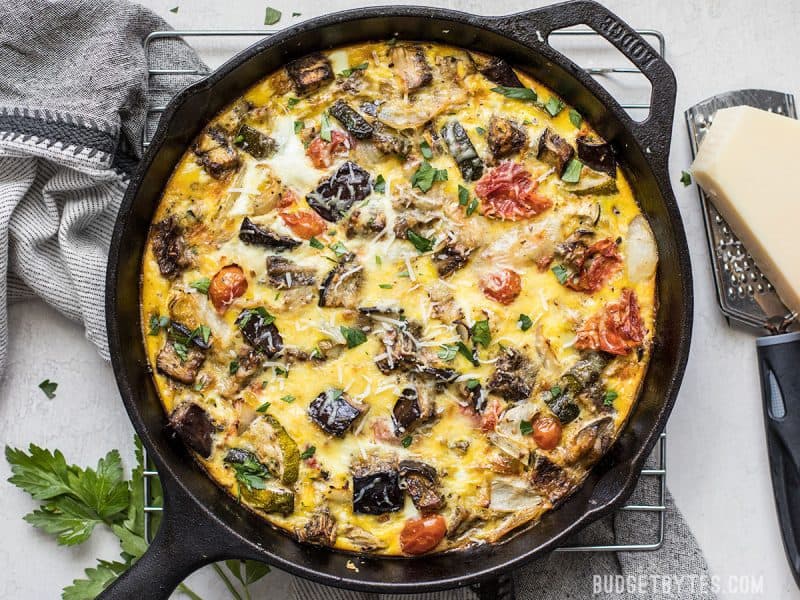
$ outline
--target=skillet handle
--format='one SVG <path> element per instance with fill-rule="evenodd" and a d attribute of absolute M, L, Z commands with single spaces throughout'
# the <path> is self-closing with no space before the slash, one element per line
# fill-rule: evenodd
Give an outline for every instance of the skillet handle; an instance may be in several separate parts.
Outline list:
<path fill-rule="evenodd" d="M 230 534 L 225 533 L 210 515 L 180 487 L 166 469 L 158 469 L 164 496 L 164 510 L 159 529 L 145 554 L 98 596 L 98 600 L 129 600 L 137 598 L 152 600 L 167 600 L 182 581 L 195 571 L 208 564 L 237 556 L 227 539 Z"/>
<path fill-rule="evenodd" d="M 677 85 L 673 71 L 661 55 L 632 28 L 604 6 L 592 0 L 577 0 L 570 2 L 565 2 L 499 18 L 502 28 L 530 46 L 545 45 L 552 51 L 556 51 L 548 44 L 548 37 L 553 31 L 578 25 L 587 25 L 614 46 L 634 64 L 648 80 L 652 87 L 648 118 L 640 123 L 631 119 L 627 124 L 644 150 L 649 149 L 650 158 L 660 161 L 662 167 L 667 168 L 676 100 Z M 571 67 L 578 73 L 583 70 L 567 59 Z"/>

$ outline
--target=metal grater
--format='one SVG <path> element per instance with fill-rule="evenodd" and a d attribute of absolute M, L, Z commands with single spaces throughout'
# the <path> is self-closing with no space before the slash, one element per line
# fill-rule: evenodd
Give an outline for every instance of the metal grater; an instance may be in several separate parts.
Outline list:
<path fill-rule="evenodd" d="M 762 335 L 766 331 L 776 333 L 800 329 L 800 321 L 781 301 L 773 287 L 754 262 L 747 250 L 716 210 L 703 191 L 697 187 L 702 207 L 719 306 L 728 320 L 759 331 Z M 768 90 L 750 89 L 729 92 L 714 96 L 695 105 L 685 112 L 693 158 L 717 110 L 722 108 L 745 105 L 796 118 L 794 97 L 790 94 Z"/>

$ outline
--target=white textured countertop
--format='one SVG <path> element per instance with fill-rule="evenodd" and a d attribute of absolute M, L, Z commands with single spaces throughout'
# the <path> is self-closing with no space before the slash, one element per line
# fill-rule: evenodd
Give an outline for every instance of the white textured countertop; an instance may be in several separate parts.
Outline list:
<path fill-rule="evenodd" d="M 671 166 L 677 199 L 684 217 L 695 274 L 695 325 L 691 356 L 683 387 L 668 427 L 669 484 L 677 502 L 692 527 L 715 574 L 721 576 L 724 588 L 729 575 L 763 577 L 763 599 L 800 599 L 784 557 L 772 496 L 765 446 L 754 338 L 728 328 L 717 308 L 699 204 L 694 187 L 685 190 L 677 179 L 691 160 L 682 112 L 690 105 L 715 93 L 743 87 L 764 87 L 797 93 L 800 65 L 797 59 L 800 4 L 789 0 L 756 2 L 749 0 L 614 0 L 605 3 L 634 27 L 659 29 L 667 37 L 668 57 L 679 83 Z M 110 448 L 119 448 L 130 466 L 132 429 L 120 401 L 110 367 L 100 359 L 78 325 L 68 322 L 43 304 L 32 302 L 10 308 L 11 336 L 9 370 L 0 388 L 0 419 L 3 442 L 20 447 L 32 442 L 48 448 L 60 448 L 71 462 L 90 465 Z M 112 559 L 119 553 L 115 540 L 96 535 L 90 542 L 75 548 L 62 548 L 21 520 L 35 506 L 28 496 L 2 482 L 0 565 L 0 597 L 18 599 L 53 598 L 98 557 Z M 141 0 L 178 28 L 206 27 L 261 28 L 266 1 L 260 0 Z M 471 0 L 432 4 L 474 12 L 511 13 L 545 3 L 508 0 L 487 4 Z M 284 12 L 280 27 L 318 15 L 324 6 L 307 0 L 272 0 L 268 3 Z M 207 570 L 192 577 L 193 586 L 207 600 L 229 597 Z M 271 575 L 255 587 L 261 597 L 282 598 L 283 577 Z M 57 398 L 48 401 L 36 385 L 47 377 L 59 383 Z M 323 8 L 332 12 L 360 4 L 344 0 L 328 0 Z M 725 598 L 753 597 L 730 589 L 720 595 Z M 0 478 L 8 477 L 8 464 L 0 460 Z M 302 17 L 290 18 L 292 11 L 302 12 Z M 177 15 L 168 11 L 178 4 Z"/>

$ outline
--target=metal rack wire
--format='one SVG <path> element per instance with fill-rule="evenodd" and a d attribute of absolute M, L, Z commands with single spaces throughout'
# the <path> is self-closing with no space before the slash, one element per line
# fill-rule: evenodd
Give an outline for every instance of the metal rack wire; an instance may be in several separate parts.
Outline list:
<path fill-rule="evenodd" d="M 618 517 L 624 518 L 624 514 L 648 514 L 654 516 L 652 530 L 640 531 L 640 539 L 628 541 L 610 541 L 606 544 L 588 545 L 572 545 L 559 548 L 557 552 L 644 552 L 659 550 L 664 543 L 666 514 L 666 434 L 662 432 L 651 457 L 652 468 L 642 470 L 642 480 L 656 480 L 656 486 L 649 485 L 639 503 L 630 503 L 619 509 Z M 187 77 L 187 84 L 208 74 L 207 70 L 199 68 L 178 68 L 162 55 L 154 61 L 153 44 L 159 40 L 197 38 L 253 38 L 270 36 L 277 32 L 266 30 L 176 30 L 152 32 L 145 40 L 144 48 L 147 58 L 149 80 L 151 84 L 160 77 Z M 585 70 L 606 85 L 618 74 L 623 80 L 620 93 L 634 95 L 650 90 L 647 81 L 636 67 L 621 64 L 586 66 Z M 149 542 L 154 534 L 153 517 L 163 509 L 154 502 L 154 482 L 159 475 L 147 460 L 145 450 L 145 463 L 149 467 L 144 471 L 145 525 L 145 537 Z M 598 49 L 602 51 L 608 44 L 594 31 L 582 28 L 575 28 L 553 32 L 550 39 L 554 42 L 590 42 L 590 54 L 595 56 Z M 143 149 L 148 147 L 158 120 L 166 107 L 166 102 L 158 102 L 148 107 L 147 122 L 141 142 Z M 664 36 L 657 30 L 642 29 L 637 31 L 662 55 L 666 52 Z M 650 104 L 629 100 L 619 104 L 635 118 L 643 118 Z M 598 43 L 605 45 L 598 48 Z"/>

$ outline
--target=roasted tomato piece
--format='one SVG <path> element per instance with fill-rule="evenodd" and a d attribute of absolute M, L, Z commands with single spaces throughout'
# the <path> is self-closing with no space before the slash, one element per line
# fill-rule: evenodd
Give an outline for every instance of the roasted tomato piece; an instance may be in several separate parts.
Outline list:
<path fill-rule="evenodd" d="M 589 349 L 608 352 L 617 355 L 624 355 L 641 344 L 645 335 L 645 327 L 640 312 L 635 292 L 629 289 L 623 289 L 620 300 L 607 304 L 602 311 L 593 315 L 586 320 L 578 331 L 575 344 L 576 349 Z"/>
<path fill-rule="evenodd" d="M 335 130 L 331 132 L 331 140 L 327 141 L 319 137 L 315 138 L 308 147 L 306 151 L 307 154 L 316 168 L 320 169 L 328 167 L 332 164 L 334 157 L 347 155 L 353 146 L 353 142 L 350 136 L 342 132 Z"/>
<path fill-rule="evenodd" d="M 598 291 L 608 279 L 612 275 L 621 268 L 622 260 L 614 240 L 609 238 L 598 241 L 587 249 L 581 258 L 579 272 L 566 280 L 565 285 L 575 290 L 590 293 Z"/>
<path fill-rule="evenodd" d="M 404 553 L 414 555 L 423 554 L 432 550 L 439 544 L 444 537 L 447 529 L 445 517 L 439 515 L 415 518 L 407 520 L 400 534 L 400 542 L 401 548 Z"/>
<path fill-rule="evenodd" d="M 514 221 L 532 217 L 553 206 L 551 200 L 536 193 L 538 184 L 532 177 L 530 173 L 517 163 L 509 161 L 505 161 L 485 174 L 477 183 L 475 187 L 475 193 L 482 201 L 483 214 L 488 217 Z"/>
<path fill-rule="evenodd" d="M 287 226 L 291 229 L 294 234 L 303 239 L 309 239 L 314 236 L 322 234 L 326 228 L 325 222 L 316 212 L 310 211 L 301 211 L 293 212 L 281 211 L 279 214 Z"/>
<path fill-rule="evenodd" d="M 243 295 L 248 287 L 248 281 L 241 267 L 235 264 L 231 264 L 224 267 L 217 272 L 212 279 L 208 289 L 208 296 L 218 313 L 224 313 L 228 306 L 237 298 Z"/>
<path fill-rule="evenodd" d="M 547 416 L 537 418 L 533 424 L 533 434 L 534 440 L 539 447 L 544 450 L 550 450 L 556 447 L 560 442 L 562 430 L 561 423 L 557 418 Z"/>
<path fill-rule="evenodd" d="M 509 269 L 500 269 L 491 272 L 483 276 L 480 280 L 479 284 L 482 291 L 487 297 L 504 305 L 509 305 L 518 297 L 521 291 L 521 279 L 518 273 Z"/>

